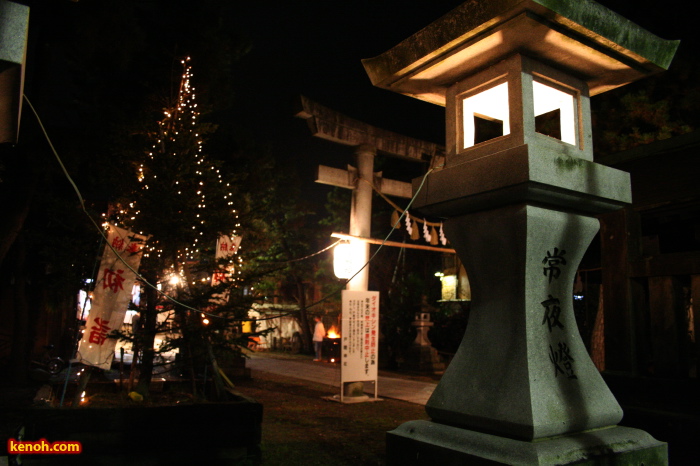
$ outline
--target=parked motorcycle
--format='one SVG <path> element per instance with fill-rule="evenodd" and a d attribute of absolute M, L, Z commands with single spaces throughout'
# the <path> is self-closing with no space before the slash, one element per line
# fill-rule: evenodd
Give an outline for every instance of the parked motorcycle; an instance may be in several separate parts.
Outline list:
<path fill-rule="evenodd" d="M 51 375 L 55 375 L 61 372 L 66 367 L 66 363 L 62 358 L 53 355 L 54 345 L 44 345 L 45 351 L 39 361 L 32 361 L 32 366 L 33 370 L 32 372 L 36 374 L 41 371 L 46 372 Z"/>

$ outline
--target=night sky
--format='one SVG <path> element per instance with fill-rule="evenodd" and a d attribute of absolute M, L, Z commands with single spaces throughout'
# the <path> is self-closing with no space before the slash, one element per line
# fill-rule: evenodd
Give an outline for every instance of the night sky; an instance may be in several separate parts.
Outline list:
<path fill-rule="evenodd" d="M 293 95 L 304 94 L 325 105 L 369 123 L 435 142 L 444 140 L 443 125 L 433 123 L 433 119 L 442 117 L 442 110 L 433 105 L 372 87 L 359 60 L 381 54 L 463 2 L 458 0 L 441 0 L 429 2 L 373 1 L 331 2 L 312 0 L 305 2 L 276 1 L 249 5 L 241 9 L 241 28 L 253 38 L 253 49 L 243 62 L 250 70 L 251 87 L 261 89 L 258 100 L 279 112 Z M 609 0 L 601 2 L 666 39 L 683 39 L 690 22 L 682 11 L 668 9 L 674 4 L 683 4 L 677 0 L 663 3 L 649 1 Z"/>
<path fill-rule="evenodd" d="M 266 127 L 264 119 L 275 123 L 274 137 L 278 137 L 284 156 L 300 160 L 317 160 L 324 164 L 342 167 L 353 160 L 350 149 L 315 139 L 311 140 L 304 121 L 291 118 L 292 111 L 286 110 L 299 94 L 303 94 L 324 105 L 347 115 L 386 129 L 440 144 L 444 141 L 444 112 L 443 108 L 372 86 L 359 60 L 381 54 L 463 2 L 459 0 L 441 0 L 428 2 L 374 1 L 332 2 L 313 0 L 308 2 L 273 1 L 246 6 L 241 12 L 241 27 L 253 39 L 253 49 L 242 62 L 251 72 L 246 77 L 255 96 L 250 102 L 249 115 L 259 129 Z M 684 2 L 677 0 L 662 3 L 649 0 L 608 0 L 600 2 L 665 39 L 682 39 L 682 50 L 687 51 L 691 45 L 697 43 L 695 23 L 682 6 Z M 304 175 L 313 177 L 313 164 L 303 164 Z M 270 110 L 261 114 L 254 109 L 259 105 Z"/>
<path fill-rule="evenodd" d="M 383 128 L 440 144 L 444 141 L 444 112 L 442 108 L 371 86 L 360 60 L 379 55 L 463 2 L 456 0 L 436 0 L 429 2 L 408 2 L 396 0 L 360 0 L 335 2 L 326 0 L 244 2 L 221 0 L 232 6 L 231 28 L 250 44 L 250 50 L 236 63 L 233 103 L 225 118 L 240 131 L 269 146 L 278 158 L 298 167 L 300 176 L 313 186 L 314 167 L 319 163 L 341 167 L 352 162 L 352 149 L 312 138 L 305 121 L 293 117 L 301 94 L 349 116 Z M 693 20 L 681 0 L 662 2 L 647 0 L 607 0 L 600 2 L 666 39 L 682 39 L 684 49 L 697 42 Z M 132 0 L 153 9 L 153 27 L 167 28 L 169 10 L 157 10 L 176 3 L 197 8 L 198 1 L 176 0 Z M 50 0 L 64 5 L 55 11 L 66 14 L 97 0 Z M 62 18 L 42 18 L 60 31 Z M 120 43 L 116 43 L 104 53 L 119 54 Z M 196 55 L 193 59 L 195 77 L 198 71 Z M 27 2 L 36 6 L 43 2 Z M 81 91 L 90 92 L 89 85 Z M 319 193 L 317 186 L 309 189 Z"/>

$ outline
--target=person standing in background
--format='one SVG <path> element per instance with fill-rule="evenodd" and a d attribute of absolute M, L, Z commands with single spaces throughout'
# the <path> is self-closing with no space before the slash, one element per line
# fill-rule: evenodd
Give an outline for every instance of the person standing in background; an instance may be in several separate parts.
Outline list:
<path fill-rule="evenodd" d="M 326 331 L 320 317 L 318 316 L 314 317 L 315 323 L 316 321 L 312 340 L 314 345 L 315 355 L 314 361 L 321 361 L 321 352 L 323 340 L 326 335 Z"/>

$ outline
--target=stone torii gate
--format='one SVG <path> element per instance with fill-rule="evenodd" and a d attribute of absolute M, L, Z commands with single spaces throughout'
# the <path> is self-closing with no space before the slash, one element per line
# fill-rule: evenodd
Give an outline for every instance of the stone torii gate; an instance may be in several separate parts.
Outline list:
<path fill-rule="evenodd" d="M 349 235 L 364 238 L 370 238 L 372 210 L 372 186 L 376 187 L 382 194 L 410 199 L 412 195 L 411 183 L 383 178 L 381 172 L 374 173 L 374 157 L 379 153 L 403 159 L 429 163 L 430 168 L 444 164 L 444 147 L 439 145 L 412 138 L 378 128 L 360 121 L 350 118 L 302 96 L 301 100 L 302 110 L 295 115 L 306 120 L 311 131 L 314 136 L 341 144 L 355 147 L 356 167 L 349 166 L 346 170 L 319 165 L 316 182 L 353 190 Z M 348 282 L 347 290 L 368 291 L 368 268 L 366 267 Z M 365 242 L 363 250 L 364 257 L 363 264 L 369 260 L 369 243 Z"/>

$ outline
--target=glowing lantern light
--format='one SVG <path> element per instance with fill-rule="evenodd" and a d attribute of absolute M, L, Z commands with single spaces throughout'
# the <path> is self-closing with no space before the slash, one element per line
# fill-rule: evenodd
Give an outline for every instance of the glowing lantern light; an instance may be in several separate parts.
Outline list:
<path fill-rule="evenodd" d="M 465 149 L 485 140 L 510 134 L 508 94 L 508 83 L 504 82 L 493 87 L 463 99 L 463 112 L 464 136 L 463 141 Z"/>
<path fill-rule="evenodd" d="M 560 154 L 592 161 L 591 126 L 587 84 L 579 79 L 525 56 L 515 54 L 487 68 L 454 83 L 446 89 L 445 100 L 447 123 L 447 165 L 457 164 L 502 152 L 504 157 L 512 159 L 513 151 L 507 157 L 505 151 L 531 150 L 540 153 L 547 150 L 553 150 Z"/>
<path fill-rule="evenodd" d="M 503 82 L 494 86 L 476 93 L 468 92 L 462 100 L 462 122 L 463 128 L 462 149 L 467 149 L 477 144 L 502 136 L 509 135 L 511 131 L 509 98 L 508 93 L 508 82 Z M 556 88 L 553 83 L 549 84 L 533 79 L 532 84 L 532 103 L 535 120 L 535 131 L 560 140 L 571 145 L 576 145 L 577 127 L 577 98 L 573 92 Z"/>
<path fill-rule="evenodd" d="M 572 145 L 576 145 L 576 101 L 575 96 L 571 93 L 563 91 L 537 81 L 533 81 L 534 110 L 536 122 L 538 121 L 538 117 L 544 117 L 550 115 L 559 121 L 554 121 L 554 125 L 558 127 L 558 134 L 547 134 L 559 139 L 564 142 Z"/>
<path fill-rule="evenodd" d="M 334 274 L 340 279 L 350 279 L 364 266 L 363 259 L 362 243 L 356 242 L 352 243 L 341 243 L 335 246 L 334 251 Z"/>

